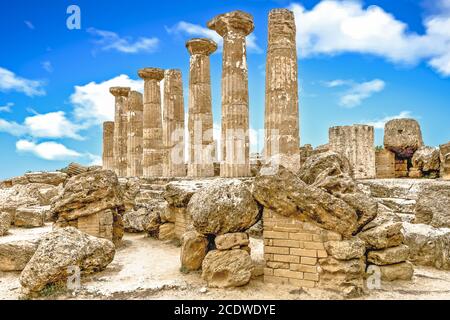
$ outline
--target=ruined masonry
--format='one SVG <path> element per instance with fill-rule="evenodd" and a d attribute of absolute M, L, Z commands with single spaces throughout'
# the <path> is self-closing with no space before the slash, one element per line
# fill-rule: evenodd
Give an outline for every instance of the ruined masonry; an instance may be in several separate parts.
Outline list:
<path fill-rule="evenodd" d="M 143 147 L 143 99 L 142 94 L 136 91 L 131 91 L 129 95 L 128 125 L 127 129 L 128 133 L 127 154 L 127 177 L 140 177 L 143 173 L 142 163 Z"/>
<path fill-rule="evenodd" d="M 188 176 L 193 177 L 209 177 L 214 176 L 214 170 L 213 157 L 215 153 L 215 147 L 213 137 L 213 120 L 211 90 L 210 61 L 209 56 L 217 50 L 217 45 L 214 41 L 207 39 L 196 39 L 198 38 L 187 41 L 186 46 L 190 54 L 190 69 L 189 92 L 189 117 L 188 121 L 189 139 L 189 153 Z"/>
<path fill-rule="evenodd" d="M 220 173 L 222 177 L 241 177 L 250 176 L 249 149 L 249 105 L 248 82 L 248 73 L 246 51 L 246 36 L 253 32 L 254 28 L 253 17 L 245 12 L 239 11 L 232 12 L 220 15 L 208 22 L 208 28 L 215 31 L 222 37 L 224 42 L 223 49 L 222 94 L 222 160 Z"/>
<path fill-rule="evenodd" d="M 275 9 L 270 12 L 269 17 L 269 30 L 266 78 L 265 117 L 265 158 L 270 159 L 276 156 L 281 155 L 279 160 L 281 164 L 295 171 L 299 169 L 300 163 L 299 142 L 299 114 L 298 81 L 298 61 L 296 45 L 296 28 L 294 14 L 290 11 L 286 9 Z"/>
<path fill-rule="evenodd" d="M 107 170 L 111 170 L 114 171 L 114 129 L 115 123 L 111 121 L 109 122 L 104 122 L 103 127 L 103 151 L 102 158 L 103 168 Z"/>
<path fill-rule="evenodd" d="M 117 175 L 122 177 L 127 175 L 127 133 L 128 111 L 128 96 L 131 88 L 125 87 L 114 87 L 110 89 L 111 94 L 115 96 L 115 112 L 114 141 L 113 145 L 114 155 L 115 160 L 114 163 L 114 168 Z"/>

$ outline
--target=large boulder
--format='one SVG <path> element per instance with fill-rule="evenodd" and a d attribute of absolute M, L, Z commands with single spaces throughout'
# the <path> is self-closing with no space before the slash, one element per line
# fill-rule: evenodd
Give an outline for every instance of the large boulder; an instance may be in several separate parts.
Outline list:
<path fill-rule="evenodd" d="M 7 212 L 0 212 L 0 237 L 3 236 L 5 236 L 8 232 L 11 225 L 11 215 Z"/>
<path fill-rule="evenodd" d="M 203 234 L 221 234 L 245 231 L 255 224 L 261 216 L 260 209 L 254 199 L 247 185 L 239 180 L 235 179 L 229 180 L 218 180 L 210 184 L 207 188 L 203 188 L 192 196 L 187 208 L 187 213 L 192 217 L 194 226 L 197 231 Z"/>
<path fill-rule="evenodd" d="M 417 150 L 414 154 L 412 158 L 412 163 L 414 168 L 421 171 L 423 174 L 428 175 L 433 173 L 438 174 L 440 169 L 440 153 L 438 148 L 429 147 L 427 146 L 423 146 Z"/>
<path fill-rule="evenodd" d="M 412 158 L 413 154 L 421 147 L 423 146 L 423 142 L 422 135 L 419 123 L 413 119 L 396 119 L 389 121 L 385 124 L 384 137 L 384 144 L 385 148 L 395 153 L 400 158 Z"/>
<path fill-rule="evenodd" d="M 101 271 L 113 260 L 115 253 L 115 246 L 111 241 L 90 236 L 72 227 L 56 229 L 43 237 L 35 253 L 22 272 L 20 276 L 20 282 L 25 291 L 29 293 L 39 292 L 49 284 L 66 281 L 68 276 L 68 268 L 75 266 L 79 267 L 82 273 L 86 274 Z"/>
<path fill-rule="evenodd" d="M 350 164 L 347 158 L 337 153 L 330 151 L 320 153 L 310 156 L 301 167 L 298 174 L 301 180 L 308 184 L 312 184 L 328 176 L 334 176 L 342 174 L 352 175 L 352 169 Z"/>
<path fill-rule="evenodd" d="M 235 248 L 245 247 L 249 245 L 250 241 L 249 242 L 249 237 L 247 233 L 227 233 L 229 234 L 220 235 L 215 238 L 215 243 L 217 250 L 227 250 Z"/>
<path fill-rule="evenodd" d="M 15 240 L 0 242 L 0 271 L 4 272 L 17 271 L 22 271 L 30 260 L 36 251 L 38 247 L 39 243 L 39 239 L 34 239 L 30 240 Z"/>
<path fill-rule="evenodd" d="M 78 221 L 78 226 L 80 229 L 80 219 L 84 224 L 88 224 L 88 228 L 84 229 L 91 234 L 107 238 L 115 242 L 121 239 L 123 235 L 123 228 L 122 215 L 124 211 L 123 196 L 116 174 L 108 170 L 95 170 L 75 175 L 66 182 L 63 192 L 52 207 L 53 214 L 58 226 L 66 226 Z M 95 217 L 99 217 L 91 221 L 86 217 Z M 100 221 L 106 217 L 108 217 L 107 221 Z M 111 219 L 108 218 L 112 215 Z"/>
<path fill-rule="evenodd" d="M 388 222 L 383 224 L 362 232 L 357 235 L 365 242 L 368 249 L 378 250 L 397 246 L 401 245 L 404 241 L 404 237 L 402 233 L 402 223 L 398 222 Z"/>
<path fill-rule="evenodd" d="M 372 251 L 369 252 L 367 257 L 368 259 L 367 261 L 376 265 L 388 265 L 395 264 L 403 262 L 407 260 L 409 256 L 409 247 L 405 245 L 400 245 L 400 246 L 388 248 L 382 250 Z"/>
<path fill-rule="evenodd" d="M 366 251 L 365 242 L 357 238 L 353 238 L 349 240 L 339 241 L 333 241 L 325 242 L 324 246 L 328 254 L 332 257 L 339 260 L 347 260 L 358 259 L 364 256 Z"/>
<path fill-rule="evenodd" d="M 184 233 L 181 239 L 181 265 L 182 269 L 188 271 L 192 271 L 199 270 L 207 253 L 209 243 L 207 237 L 195 231 L 190 231 L 185 233 Z"/>
<path fill-rule="evenodd" d="M 43 226 L 49 211 L 49 207 L 41 207 L 38 206 L 34 207 L 18 208 L 15 214 L 14 224 L 16 227 L 31 228 L 41 227 Z"/>
<path fill-rule="evenodd" d="M 209 184 L 209 181 L 174 181 L 176 182 L 171 182 L 166 185 L 163 195 L 164 198 L 170 206 L 180 208 L 187 207 L 188 204 L 192 196 L 198 191 Z"/>
<path fill-rule="evenodd" d="M 226 251 L 212 250 L 206 256 L 202 264 L 202 278 L 207 282 L 209 287 L 220 288 L 237 287 L 245 285 L 250 281 L 254 267 L 250 256 L 245 250 L 230 250 Z"/>
<path fill-rule="evenodd" d="M 423 224 L 416 224 L 404 223 L 405 244 L 410 248 L 409 260 L 415 264 L 419 265 L 436 267 L 437 269 L 450 270 L 450 228 L 434 228 L 431 226 Z"/>
<path fill-rule="evenodd" d="M 136 198 L 140 191 L 141 186 L 140 179 L 138 178 L 128 178 L 126 179 L 121 179 L 119 180 L 123 193 L 123 202 L 124 204 L 125 212 L 128 212 L 135 209 L 136 207 Z"/>
<path fill-rule="evenodd" d="M 271 176 L 257 176 L 253 184 L 252 189 L 253 195 L 258 202 L 265 207 L 276 212 L 281 215 L 286 216 L 296 216 L 303 220 L 312 222 L 320 226 L 325 229 L 338 232 L 347 237 L 351 237 L 353 233 L 357 231 L 358 227 L 358 216 L 355 210 L 344 201 L 332 195 L 320 188 L 308 185 L 293 173 L 281 167 L 280 168 L 277 175 Z"/>
<path fill-rule="evenodd" d="M 57 186 L 63 183 L 67 180 L 68 176 L 68 175 L 62 172 L 33 172 L 29 173 L 26 173 L 25 176 L 28 179 L 29 183 L 36 183 Z"/>
<path fill-rule="evenodd" d="M 157 232 L 161 223 L 161 215 L 166 209 L 166 204 L 159 201 L 151 201 L 144 207 L 125 213 L 123 216 L 124 229 L 128 232 L 146 232 L 153 233 Z"/>
<path fill-rule="evenodd" d="M 403 263 L 399 263 L 390 265 L 379 266 L 381 273 L 381 280 L 386 281 L 407 280 L 411 280 L 413 276 L 414 272 L 414 270 L 413 265 L 409 262 L 401 262 Z"/>
<path fill-rule="evenodd" d="M 415 208 L 415 216 L 414 223 L 423 224 L 428 224 L 434 227 L 439 228 L 443 227 L 450 228 L 450 184 L 445 185 L 432 185 L 424 189 L 419 195 Z"/>
<path fill-rule="evenodd" d="M 175 237 L 175 224 L 173 223 L 163 223 L 165 224 L 161 224 L 158 231 L 158 239 L 163 241 L 168 240 L 173 240 Z"/>

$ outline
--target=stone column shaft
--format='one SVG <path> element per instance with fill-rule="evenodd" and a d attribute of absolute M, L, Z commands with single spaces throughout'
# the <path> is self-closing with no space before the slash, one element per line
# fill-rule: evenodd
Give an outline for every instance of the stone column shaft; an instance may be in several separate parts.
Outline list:
<path fill-rule="evenodd" d="M 143 174 L 142 159 L 143 161 L 143 98 L 142 94 L 136 91 L 131 91 L 129 95 L 128 126 L 127 159 L 128 168 L 127 171 L 127 176 L 132 177 L 141 177 Z"/>
<path fill-rule="evenodd" d="M 189 117 L 188 121 L 189 137 L 189 154 L 188 175 L 192 177 L 207 177 L 214 176 L 214 155 L 215 151 L 213 135 L 213 120 L 211 90 L 210 63 L 209 55 L 217 50 L 217 45 L 214 41 L 207 39 L 191 39 L 186 45 L 188 50 L 191 55 L 190 60 L 189 102 Z"/>
<path fill-rule="evenodd" d="M 273 9 L 269 15 L 268 42 L 268 50 L 266 68 L 265 124 L 265 159 L 268 160 L 275 156 L 280 155 L 281 164 L 289 167 L 296 172 L 299 168 L 300 164 L 299 145 L 300 147 L 299 128 L 299 108 L 298 85 L 298 61 L 296 45 L 296 28 L 294 14 L 290 11 L 286 9 Z M 290 161 L 282 163 L 286 156 Z"/>
<path fill-rule="evenodd" d="M 104 122 L 103 125 L 103 153 L 102 157 L 103 167 L 104 170 L 110 170 L 114 171 L 114 126 L 115 126 L 114 122 L 110 121 L 111 122 Z"/>
<path fill-rule="evenodd" d="M 167 177 L 181 177 L 186 176 L 186 169 L 184 155 L 184 101 L 182 75 L 180 70 L 165 70 L 164 87 L 163 125 L 163 142 L 165 150 L 163 169 L 163 175 Z"/>
<path fill-rule="evenodd" d="M 223 160 L 221 166 L 221 177 L 239 177 L 250 176 L 249 147 L 250 149 L 249 136 L 249 107 L 248 84 L 248 73 L 246 53 L 246 37 L 254 30 L 253 17 L 250 15 L 241 11 L 234 11 L 216 17 L 208 23 L 208 28 L 214 30 L 223 37 L 224 44 L 223 49 L 222 92 L 222 152 Z"/>
<path fill-rule="evenodd" d="M 160 82 L 164 77 L 164 70 L 155 68 L 147 68 L 139 70 L 139 76 L 144 79 L 144 85 L 143 136 L 143 177 L 161 177 L 162 175 L 163 147 L 162 134 L 162 118 L 161 101 Z"/>
<path fill-rule="evenodd" d="M 120 177 L 125 177 L 127 174 L 127 139 L 128 105 L 128 95 L 130 91 L 130 88 L 122 87 L 114 87 L 109 90 L 115 97 L 115 105 L 114 148 L 114 159 L 115 163 L 114 167 L 116 174 Z"/>

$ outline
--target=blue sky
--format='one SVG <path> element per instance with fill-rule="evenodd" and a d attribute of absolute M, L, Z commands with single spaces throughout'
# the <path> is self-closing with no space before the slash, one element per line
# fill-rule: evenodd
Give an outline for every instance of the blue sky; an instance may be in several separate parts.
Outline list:
<path fill-rule="evenodd" d="M 238 9 L 249 12 L 254 16 L 256 29 L 248 40 L 248 54 L 251 128 L 256 131 L 263 128 L 265 67 L 267 39 L 267 16 L 270 9 L 284 7 L 292 9 L 297 17 L 300 88 L 301 144 L 326 144 L 329 126 L 368 123 L 376 126 L 376 144 L 382 144 L 382 129 L 384 121 L 397 117 L 413 117 L 420 121 L 426 145 L 435 146 L 450 141 L 450 0 L 435 0 L 321 1 L 313 0 L 283 1 L 241 0 L 157 1 L 131 0 L 124 2 L 105 0 L 42 0 L 38 1 L 16 0 L 3 5 L 0 14 L 0 36 L 2 43 L 0 54 L 0 146 L 2 151 L 0 171 L 0 179 L 21 174 L 28 170 L 49 170 L 61 168 L 71 161 L 87 164 L 98 162 L 101 155 L 101 122 L 112 119 L 114 105 L 107 88 L 116 85 L 128 85 L 142 91 L 142 85 L 136 71 L 143 67 L 178 68 L 182 70 L 187 104 L 189 57 L 184 44 L 190 37 L 218 36 L 205 28 L 207 21 L 215 15 Z M 220 100 L 221 54 L 220 49 L 211 59 L 214 122 L 220 126 Z M 74 4 L 81 8 L 81 30 L 69 30 L 66 25 L 67 7 Z"/>

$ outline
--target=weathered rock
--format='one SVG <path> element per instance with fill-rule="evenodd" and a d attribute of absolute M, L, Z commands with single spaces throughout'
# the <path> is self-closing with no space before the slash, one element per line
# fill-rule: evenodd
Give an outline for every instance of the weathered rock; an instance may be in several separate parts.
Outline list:
<path fill-rule="evenodd" d="M 365 242 L 368 249 L 383 249 L 398 246 L 402 244 L 404 239 L 402 232 L 402 222 L 394 223 L 388 222 L 363 232 L 362 232 L 357 235 Z"/>
<path fill-rule="evenodd" d="M 25 176 L 28 179 L 29 183 L 36 183 L 57 186 L 63 183 L 67 180 L 68 176 L 68 175 L 62 172 L 34 172 L 30 173 L 26 173 Z"/>
<path fill-rule="evenodd" d="M 11 225 L 11 215 L 7 212 L 0 212 L 0 237 L 6 235 Z"/>
<path fill-rule="evenodd" d="M 395 153 L 400 158 L 411 158 L 416 150 L 423 146 L 422 134 L 419 123 L 413 119 L 396 119 L 389 121 L 385 124 L 384 135 L 384 144 L 385 148 Z"/>
<path fill-rule="evenodd" d="M 237 287 L 245 285 L 250 281 L 252 275 L 253 267 L 252 261 L 249 254 L 243 250 L 230 250 L 226 251 L 212 250 L 206 256 L 202 264 L 202 278 L 207 282 L 209 287 L 223 288 L 232 287 Z"/>
<path fill-rule="evenodd" d="M 334 258 L 340 260 L 347 260 L 358 259 L 364 256 L 366 250 L 364 241 L 357 238 L 352 238 L 351 240 L 337 241 L 333 241 L 325 242 L 325 248 L 328 254 Z"/>
<path fill-rule="evenodd" d="M 66 281 L 69 272 L 68 268 L 72 266 L 78 266 L 83 273 L 91 273 L 103 270 L 113 260 L 115 253 L 115 246 L 111 241 L 90 236 L 72 227 L 58 229 L 44 236 L 41 241 L 35 253 L 22 272 L 20 276 L 20 282 L 23 288 L 29 292 L 39 292 L 48 284 L 55 283 L 61 281 Z"/>
<path fill-rule="evenodd" d="M 141 185 L 140 182 L 139 178 L 127 178 L 129 179 L 118 180 L 124 183 L 121 183 L 121 187 L 123 192 L 123 201 L 125 209 L 125 213 L 136 208 L 136 202 L 135 200 L 140 190 Z"/>
<path fill-rule="evenodd" d="M 0 242 L 0 271 L 4 272 L 17 271 L 22 271 L 30 260 L 34 254 L 37 249 L 39 244 L 39 240 L 35 239 L 36 240 L 24 240 L 4 242 Z"/>
<path fill-rule="evenodd" d="M 162 222 L 168 222 L 175 223 L 176 219 L 176 208 L 174 211 L 174 208 L 165 204 L 163 208 L 163 210 L 161 210 L 160 217 Z"/>
<path fill-rule="evenodd" d="M 430 174 L 434 172 L 437 175 L 440 169 L 440 163 L 439 150 L 440 149 L 426 146 L 423 146 L 416 151 L 413 156 L 412 161 L 413 167 L 417 169 L 426 174 Z"/>
<path fill-rule="evenodd" d="M 77 175 L 85 173 L 89 171 L 89 168 L 84 166 L 77 163 L 70 163 L 67 167 L 60 170 L 62 172 L 67 174 L 69 178 Z"/>
<path fill-rule="evenodd" d="M 259 239 L 263 237 L 263 232 L 264 228 L 263 224 L 263 220 L 262 219 L 257 222 L 257 223 L 247 230 L 247 233 L 251 236 L 255 238 L 259 238 Z"/>
<path fill-rule="evenodd" d="M 163 241 L 166 240 L 171 240 L 175 238 L 175 224 L 173 223 L 165 223 L 161 225 L 160 225 L 159 229 L 158 238 Z"/>
<path fill-rule="evenodd" d="M 164 199 L 167 201 L 170 206 L 177 207 L 187 207 L 188 204 L 192 196 L 198 191 L 208 184 L 208 182 L 182 181 L 177 182 L 171 182 L 167 184 L 165 190 L 163 194 Z"/>
<path fill-rule="evenodd" d="M 245 231 L 256 223 L 260 217 L 260 210 L 251 193 L 246 184 L 238 180 L 219 180 L 210 184 L 208 188 L 204 188 L 193 195 L 188 205 L 187 212 L 193 219 L 193 224 L 197 231 L 203 234 L 221 234 Z"/>
<path fill-rule="evenodd" d="M 205 236 L 200 234 L 195 231 L 190 231 L 182 235 L 181 241 L 182 244 L 181 249 L 181 264 L 182 268 L 188 271 L 192 271 L 199 270 L 206 255 L 208 250 L 208 241 Z"/>
<path fill-rule="evenodd" d="M 248 234 L 244 233 L 228 233 L 226 234 L 220 235 L 215 238 L 215 243 L 217 250 L 226 250 L 233 249 L 231 248 L 238 246 L 236 247 L 248 246 L 250 242 L 249 243 L 249 239 Z"/>
<path fill-rule="evenodd" d="M 148 232 L 154 231 L 159 228 L 161 222 L 160 220 L 158 207 L 154 206 L 154 210 L 147 208 L 140 208 L 137 210 L 128 212 L 123 216 L 124 228 L 127 232 L 143 232 L 150 231 Z"/>
<path fill-rule="evenodd" d="M 306 161 L 301 167 L 299 172 L 299 176 L 301 180 L 308 184 L 316 183 L 320 180 L 328 176 L 334 176 L 343 174 L 352 175 L 352 170 L 348 159 L 343 156 L 331 151 L 320 153 L 310 156 Z"/>
<path fill-rule="evenodd" d="M 29 207 L 23 208 L 24 207 L 16 209 L 14 224 L 17 228 L 18 227 L 30 228 L 41 227 L 43 226 L 45 221 L 48 214 L 49 208 L 47 207 Z"/>
<path fill-rule="evenodd" d="M 313 222 L 325 229 L 338 232 L 349 238 L 358 228 L 358 217 L 354 209 L 350 207 L 347 203 L 318 188 L 308 185 L 295 175 L 281 166 L 277 175 L 271 176 L 260 176 L 255 179 L 252 188 L 253 195 L 257 201 L 265 207 L 274 211 L 284 216 L 297 216 L 303 220 Z"/>
<path fill-rule="evenodd" d="M 355 193 L 341 194 L 334 194 L 339 198 L 349 205 L 351 208 L 355 210 L 357 217 L 357 224 L 356 231 L 353 232 L 353 236 L 364 228 L 363 227 L 375 219 L 378 213 L 378 203 L 372 198 L 365 194 L 361 192 L 353 192 Z"/>
<path fill-rule="evenodd" d="M 403 262 L 407 260 L 409 256 L 409 247 L 405 245 L 400 245 L 400 246 L 388 248 L 382 250 L 376 251 L 370 251 L 368 254 L 368 259 L 367 261 L 376 265 L 386 265 L 395 264 Z"/>
<path fill-rule="evenodd" d="M 414 270 L 413 265 L 409 262 L 402 262 L 404 263 L 393 264 L 391 265 L 379 266 L 381 273 L 381 280 L 386 281 L 407 280 L 411 280 L 413 276 L 414 272 Z"/>
<path fill-rule="evenodd" d="M 440 185 L 430 186 L 422 191 L 419 195 L 415 208 L 415 216 L 414 223 L 421 223 L 430 225 L 437 228 L 443 227 L 450 228 L 450 184 L 446 185 Z"/>
<path fill-rule="evenodd" d="M 434 228 L 428 225 L 420 224 L 416 224 L 404 223 L 405 243 L 409 247 L 410 251 L 409 260 L 417 265 L 432 266 L 438 269 L 450 270 L 450 228 L 439 228 L 441 229 Z"/>

